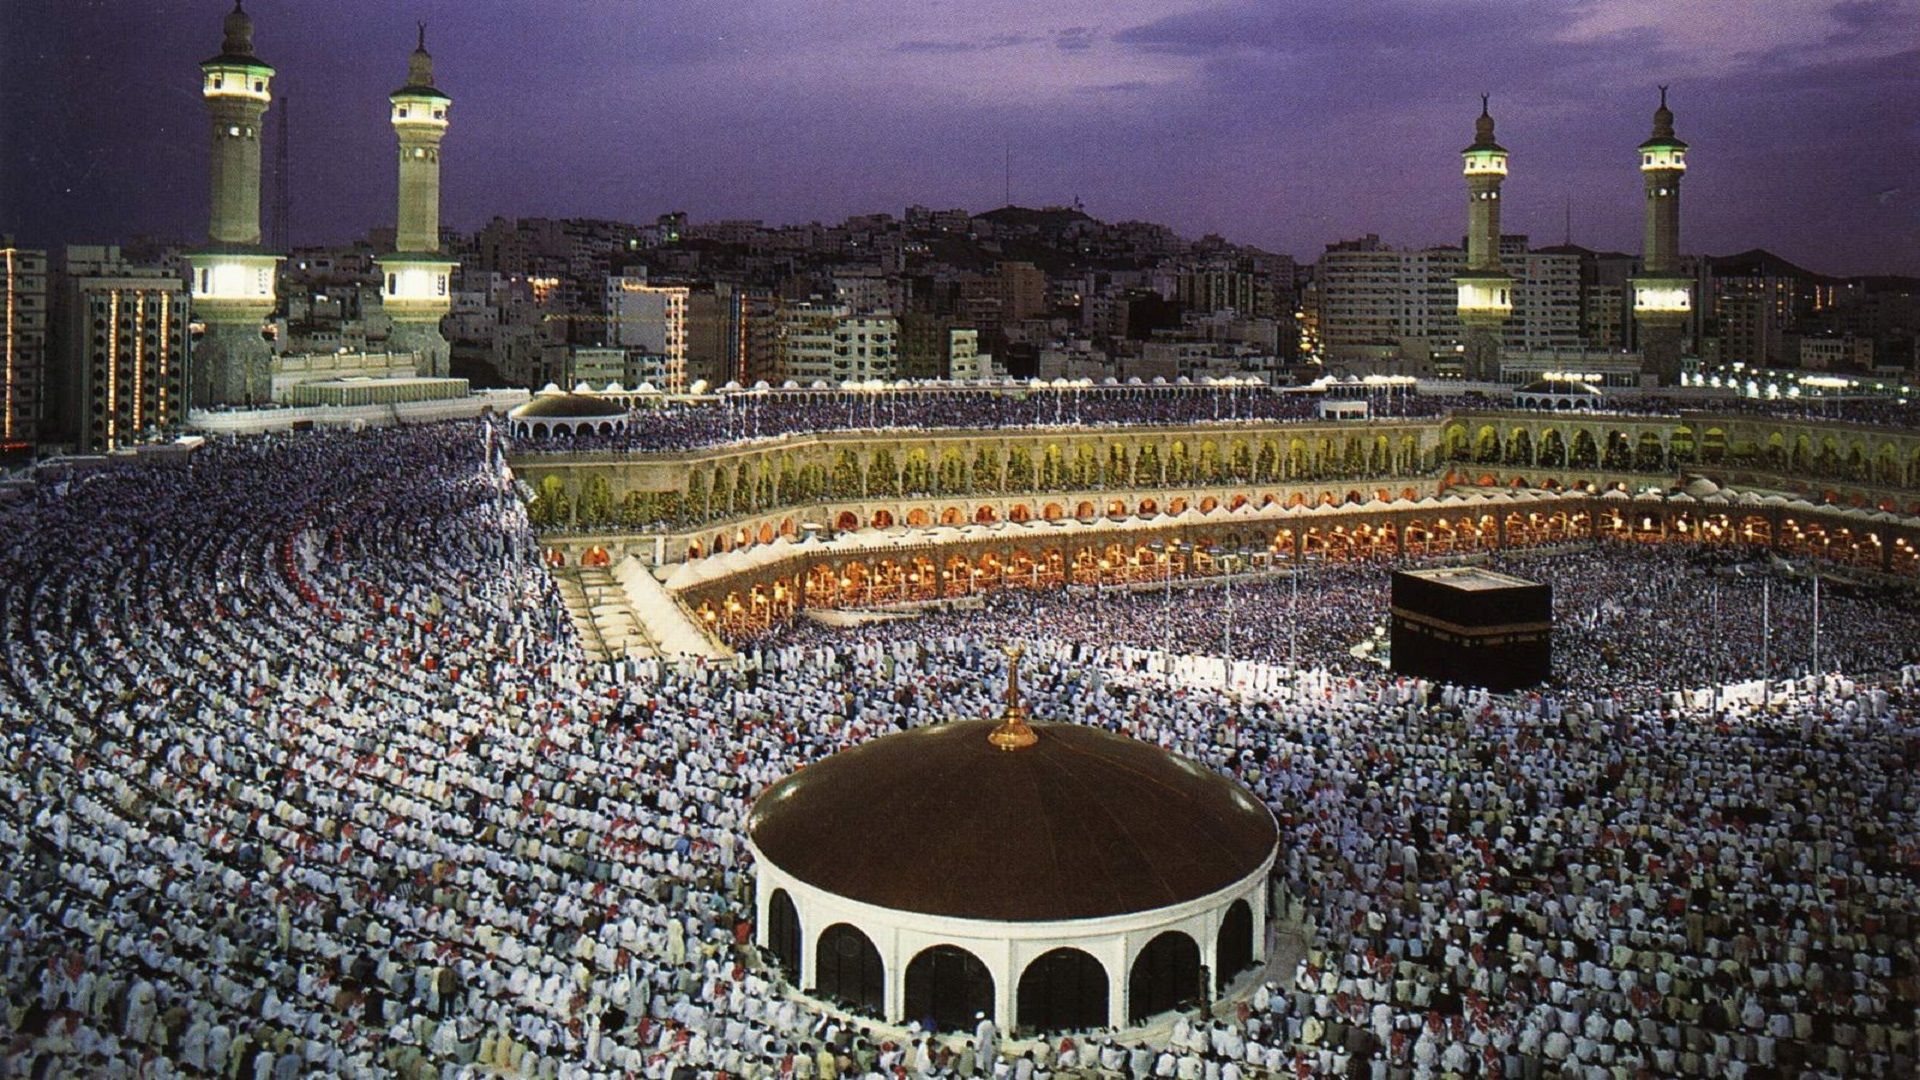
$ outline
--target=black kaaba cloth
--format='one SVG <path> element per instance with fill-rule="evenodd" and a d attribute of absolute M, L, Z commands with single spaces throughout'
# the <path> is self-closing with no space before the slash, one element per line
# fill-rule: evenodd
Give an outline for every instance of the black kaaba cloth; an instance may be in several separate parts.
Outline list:
<path fill-rule="evenodd" d="M 1465 566 L 1394 572 L 1391 593 L 1391 668 L 1398 673 L 1503 691 L 1538 685 L 1551 676 L 1551 586 L 1479 567 Z"/>

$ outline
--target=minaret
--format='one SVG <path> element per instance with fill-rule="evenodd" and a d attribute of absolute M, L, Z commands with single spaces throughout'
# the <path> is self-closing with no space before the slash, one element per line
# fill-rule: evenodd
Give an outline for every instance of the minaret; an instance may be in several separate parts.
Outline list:
<path fill-rule="evenodd" d="M 205 249 L 190 254 L 192 317 L 205 325 L 205 331 L 194 350 L 193 406 L 260 404 L 270 398 L 272 353 L 260 330 L 275 308 L 275 273 L 282 256 L 262 251 L 260 217 L 261 175 L 261 121 L 271 102 L 270 84 L 275 70 L 253 54 L 251 20 L 238 1 L 225 20 L 221 53 L 201 63 L 204 96 L 211 119 L 210 206 L 209 241 Z"/>
<path fill-rule="evenodd" d="M 1666 87 L 1662 86 L 1651 137 L 1639 145 L 1640 166 L 1645 186 L 1645 224 L 1641 273 L 1632 280 L 1634 311 L 1640 330 L 1644 372 L 1655 375 L 1661 385 L 1677 385 L 1680 380 L 1684 333 L 1692 314 L 1691 280 L 1682 273 L 1679 258 L 1679 189 L 1686 167 L 1686 144 L 1674 135 L 1673 116 L 1666 103 Z"/>
<path fill-rule="evenodd" d="M 457 263 L 441 253 L 439 233 L 440 145 L 449 124 L 450 96 L 435 87 L 432 60 L 424 45 L 425 25 L 420 25 L 418 45 L 410 57 L 407 83 L 390 95 L 392 124 L 399 142 L 398 205 L 395 251 L 377 260 L 383 272 L 383 306 L 393 322 L 388 348 L 419 354 L 418 373 L 423 376 L 447 376 L 450 349 L 440 330 L 440 321 L 451 311 L 450 278 Z"/>
<path fill-rule="evenodd" d="M 1513 279 L 1504 271 L 1500 257 L 1500 193 L 1508 171 L 1508 151 L 1494 140 L 1494 121 L 1487 109 L 1487 97 L 1483 95 L 1483 111 L 1477 119 L 1475 141 L 1461 152 L 1469 197 L 1469 220 L 1467 238 L 1467 263 L 1465 272 L 1456 278 L 1458 315 L 1465 331 L 1464 375 L 1468 380 L 1491 381 L 1498 380 L 1501 329 L 1511 316 Z"/>

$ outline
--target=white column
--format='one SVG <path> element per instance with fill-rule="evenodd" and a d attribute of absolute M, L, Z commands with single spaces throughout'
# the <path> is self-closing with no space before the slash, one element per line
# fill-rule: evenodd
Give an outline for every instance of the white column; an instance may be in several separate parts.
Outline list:
<path fill-rule="evenodd" d="M 1199 931 L 1197 935 L 1203 971 L 1204 991 L 1207 1000 L 1212 1000 L 1216 992 L 1215 987 L 1218 977 L 1218 932 L 1223 909 L 1214 909 L 1202 914 L 1199 919 Z"/>
<path fill-rule="evenodd" d="M 1263 876 L 1261 882 L 1252 891 L 1247 898 L 1252 914 L 1252 929 L 1254 956 L 1255 962 L 1264 964 L 1268 957 L 1268 931 L 1267 919 L 1270 877 Z"/>
<path fill-rule="evenodd" d="M 1009 1033 L 1013 1031 L 1017 1017 L 1017 989 L 1018 973 L 1014 968 L 1014 942 L 1010 939 L 1005 939 L 988 955 L 982 957 L 994 979 L 994 1014 L 998 1030 Z"/>
<path fill-rule="evenodd" d="M 1127 1027 L 1128 1015 L 1127 993 L 1130 973 L 1130 954 L 1128 936 L 1123 934 L 1112 938 L 1105 949 L 1100 950 L 1098 954 L 1106 969 L 1109 983 L 1108 993 L 1109 1025 L 1118 1028 Z"/>
<path fill-rule="evenodd" d="M 874 942 L 882 958 L 885 1012 L 884 1019 L 890 1023 L 905 1023 L 905 974 L 911 956 L 901 956 L 899 927 L 889 924 L 883 936 L 884 940 Z"/>

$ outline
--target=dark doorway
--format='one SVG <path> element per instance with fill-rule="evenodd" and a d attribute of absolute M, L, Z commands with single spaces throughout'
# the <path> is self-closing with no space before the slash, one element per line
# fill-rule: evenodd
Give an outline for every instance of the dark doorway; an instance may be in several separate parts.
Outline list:
<path fill-rule="evenodd" d="M 1224 990 L 1238 974 L 1254 966 L 1253 933 L 1252 917 L 1249 903 L 1243 898 L 1230 906 L 1217 935 L 1216 946 L 1216 990 Z"/>
<path fill-rule="evenodd" d="M 769 903 L 767 939 L 767 948 L 776 965 L 790 983 L 798 984 L 800 978 L 803 934 L 796 908 L 789 894 L 783 889 L 776 889 Z"/>
<path fill-rule="evenodd" d="M 819 996 L 870 1016 L 884 1018 L 884 969 L 877 949 L 866 935 L 850 925 L 842 923 L 830 926 L 821 935 L 817 946 L 815 992 Z"/>
<path fill-rule="evenodd" d="M 907 966 L 905 988 L 905 1019 L 929 1021 L 940 1031 L 958 1031 L 972 1027 L 976 1013 L 994 1014 L 994 986 L 991 974 L 979 959 L 966 950 L 950 945 L 937 945 L 922 951 Z"/>
<path fill-rule="evenodd" d="M 1091 1030 L 1108 1026 L 1109 980 L 1103 965 L 1087 952 L 1071 948 L 1059 948 L 1042 955 L 1028 965 L 1018 983 L 1017 1006 L 1018 1031 L 1023 1035 L 1042 1032 Z"/>
<path fill-rule="evenodd" d="M 1167 931 L 1152 939 L 1136 959 L 1132 967 L 1129 980 L 1130 1022 L 1137 1024 L 1153 1016 L 1199 1000 L 1201 992 L 1199 948 L 1190 936 L 1180 931 Z"/>

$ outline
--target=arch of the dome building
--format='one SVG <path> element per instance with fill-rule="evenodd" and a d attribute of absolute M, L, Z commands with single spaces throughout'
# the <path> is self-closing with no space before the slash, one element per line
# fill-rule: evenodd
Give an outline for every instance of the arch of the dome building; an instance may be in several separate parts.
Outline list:
<path fill-rule="evenodd" d="M 1023 1035 L 1044 1032 L 1089 1030 L 1109 1026 L 1111 978 L 1105 967 L 1097 958 L 1078 948 L 1060 947 L 1043 954 L 1029 963 L 1018 980 L 1016 1012 L 1017 1030 Z"/>
<path fill-rule="evenodd" d="M 1203 997 L 1200 950 L 1194 939 L 1182 930 L 1168 930 L 1151 939 L 1135 958 L 1129 973 L 1128 1018 L 1130 1023 L 1138 1024 L 1167 1011 L 1183 1007 Z"/>
<path fill-rule="evenodd" d="M 812 993 L 866 1015 L 884 1017 L 886 973 L 880 953 L 868 936 L 858 928 L 846 923 L 836 923 L 823 930 L 816 944 Z"/>
<path fill-rule="evenodd" d="M 890 528 L 894 523 L 893 513 L 885 509 L 879 509 L 874 512 L 871 518 L 871 524 L 873 528 L 878 529 Z"/>
<path fill-rule="evenodd" d="M 851 510 L 841 512 L 836 519 L 835 525 L 836 531 L 856 531 L 859 527 L 859 517 Z"/>
<path fill-rule="evenodd" d="M 801 983 L 804 946 L 804 934 L 798 911 L 790 894 L 784 889 L 776 889 L 769 900 L 765 946 L 775 965 L 793 985 Z"/>
<path fill-rule="evenodd" d="M 1216 936 L 1215 961 L 1215 990 L 1225 990 L 1237 976 L 1255 965 L 1253 913 L 1249 902 L 1243 898 L 1233 902 L 1224 914 Z"/>
<path fill-rule="evenodd" d="M 995 1013 L 994 980 L 987 966 L 973 953 L 956 945 L 942 944 L 922 949 L 906 966 L 904 989 L 904 1017 L 909 1020 L 930 1021 L 941 1031 L 955 1031 L 971 1026 L 976 1013 Z"/>
<path fill-rule="evenodd" d="M 928 526 L 932 520 L 930 513 L 926 508 L 916 507 L 907 511 L 906 524 L 910 527 L 920 528 Z"/>

